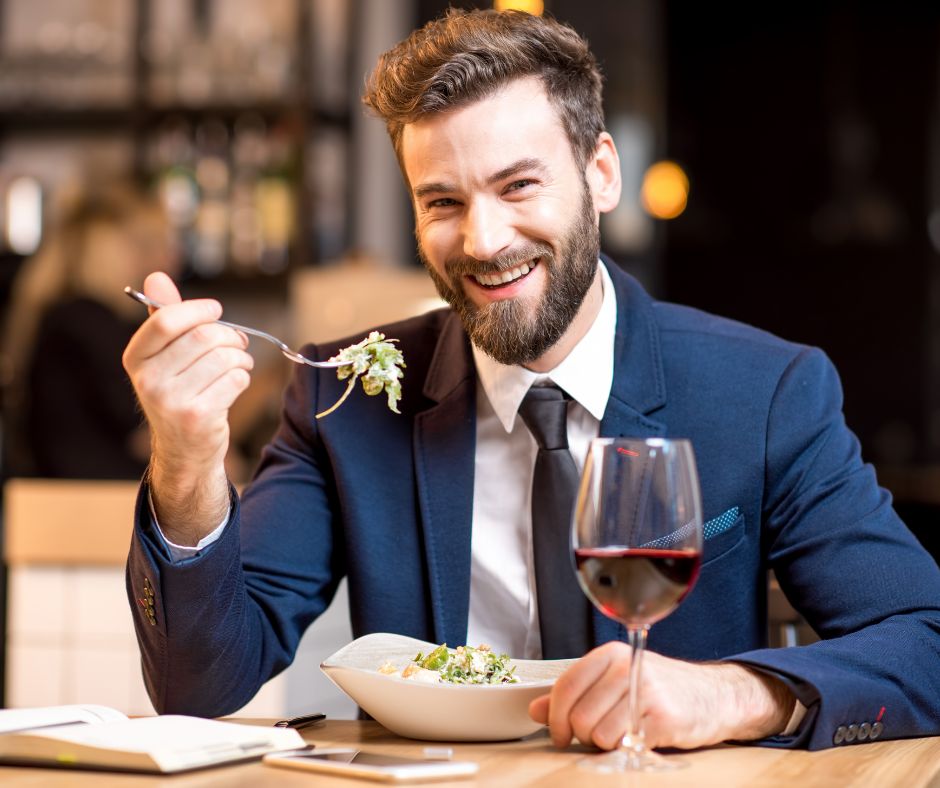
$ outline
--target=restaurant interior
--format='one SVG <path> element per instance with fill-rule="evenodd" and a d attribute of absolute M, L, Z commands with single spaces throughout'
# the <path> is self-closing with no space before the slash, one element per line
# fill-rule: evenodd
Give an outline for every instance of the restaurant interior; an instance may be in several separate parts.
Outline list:
<path fill-rule="evenodd" d="M 268 330 L 293 346 L 353 335 L 370 326 L 437 307 L 441 302 L 416 257 L 410 203 L 383 126 L 360 107 L 360 86 L 377 55 L 449 6 L 488 7 L 494 3 L 439 0 L 0 0 L 0 465 L 3 553 L 0 581 L 0 708 L 95 702 L 133 714 L 153 714 L 141 677 L 123 573 L 138 479 L 146 463 L 146 435 L 120 367 L 120 333 L 146 313 L 119 291 L 157 267 L 173 272 L 185 296 L 218 297 L 228 319 Z M 624 200 L 601 224 L 603 250 L 659 297 L 725 315 L 824 349 L 843 377 L 846 419 L 908 525 L 940 560 L 940 6 L 932 3 L 830 1 L 767 7 L 654 0 L 497 0 L 495 5 L 549 13 L 585 34 L 605 73 L 606 120 L 621 156 Z M 245 716 L 280 717 L 318 709 L 335 718 L 354 718 L 357 709 L 315 667 L 351 637 L 343 587 L 331 609 L 308 631 L 294 663 L 242 710 Z M 291 370 L 275 349 L 252 343 L 257 363 L 253 385 L 234 409 L 230 477 L 244 485 L 277 421 L 281 391 Z M 114 319 L 93 365 L 62 347 L 36 352 L 55 339 L 43 314 L 75 294 L 98 298 Z M 101 432 L 76 432 L 71 405 L 99 376 L 112 384 L 100 397 L 132 422 L 113 457 Z M 814 636 L 779 599 L 777 643 Z M 37 358 L 53 359 L 54 370 L 37 371 Z"/>

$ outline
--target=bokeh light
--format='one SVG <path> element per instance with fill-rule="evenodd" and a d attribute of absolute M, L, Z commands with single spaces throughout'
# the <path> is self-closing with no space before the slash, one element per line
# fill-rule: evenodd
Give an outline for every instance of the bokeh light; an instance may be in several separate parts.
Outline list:
<path fill-rule="evenodd" d="M 9 186 L 7 197 L 6 216 L 7 236 L 6 241 L 8 246 L 14 253 L 25 256 L 33 254 L 38 248 L 42 235 L 42 187 L 37 179 L 30 177 L 17 177 Z"/>
<path fill-rule="evenodd" d="M 543 0 L 494 0 L 494 8 L 498 11 L 514 10 L 523 11 L 535 15 L 542 15 L 544 8 L 544 4 Z"/>
<path fill-rule="evenodd" d="M 641 202 L 645 210 L 652 216 L 659 219 L 673 219 L 682 214 L 687 205 L 690 185 L 688 177 L 684 171 L 677 163 L 663 160 L 655 163 L 649 167 L 644 175 L 641 190 Z"/>

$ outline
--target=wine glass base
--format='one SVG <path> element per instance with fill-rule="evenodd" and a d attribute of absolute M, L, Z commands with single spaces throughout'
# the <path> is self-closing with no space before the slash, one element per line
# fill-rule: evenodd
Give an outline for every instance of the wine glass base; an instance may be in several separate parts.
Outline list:
<path fill-rule="evenodd" d="M 622 748 L 600 755 L 581 759 L 576 763 L 579 769 L 599 774 L 605 774 L 629 772 L 654 772 L 671 771 L 688 766 L 687 762 L 671 757 L 665 757 L 651 750 L 644 749 L 639 751 Z"/>

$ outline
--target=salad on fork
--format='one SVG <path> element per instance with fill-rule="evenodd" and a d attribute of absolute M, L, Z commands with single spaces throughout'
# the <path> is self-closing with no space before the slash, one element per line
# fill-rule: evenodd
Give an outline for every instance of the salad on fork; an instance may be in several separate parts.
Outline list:
<path fill-rule="evenodd" d="M 405 366 L 402 352 L 395 345 L 398 339 L 387 339 L 381 332 L 373 331 L 363 340 L 347 347 L 326 361 L 316 361 L 309 359 L 269 333 L 253 328 L 221 320 L 214 322 L 266 340 L 277 346 L 285 357 L 296 363 L 317 367 L 336 368 L 338 380 L 348 380 L 347 388 L 333 406 L 316 414 L 316 418 L 321 418 L 335 411 L 346 399 L 352 391 L 357 379 L 361 379 L 364 392 L 370 396 L 376 396 L 384 391 L 387 395 L 387 403 L 390 410 L 400 415 L 397 404 L 401 397 L 401 380 Z M 130 297 L 154 309 L 159 309 L 165 306 L 128 285 L 123 291 Z"/>

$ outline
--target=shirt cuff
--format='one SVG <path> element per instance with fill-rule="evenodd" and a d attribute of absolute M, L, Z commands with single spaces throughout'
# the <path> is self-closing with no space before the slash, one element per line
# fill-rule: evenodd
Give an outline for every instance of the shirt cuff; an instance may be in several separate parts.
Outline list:
<path fill-rule="evenodd" d="M 198 542 L 196 546 L 187 546 L 179 545 L 169 540 L 162 531 L 157 518 L 151 492 L 148 489 L 148 501 L 151 517 L 157 532 L 167 548 L 172 562 L 177 563 L 195 556 L 202 550 L 214 543 L 220 538 L 231 516 L 231 501 L 230 499 L 225 517 L 217 527 Z"/>
<path fill-rule="evenodd" d="M 795 734 L 807 712 L 807 707 L 796 698 L 794 705 L 793 711 L 787 724 L 783 731 L 778 735 L 787 736 L 791 736 Z"/>

